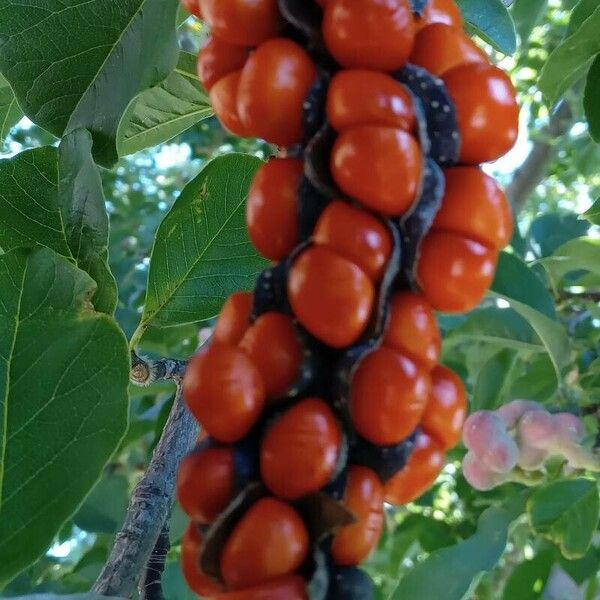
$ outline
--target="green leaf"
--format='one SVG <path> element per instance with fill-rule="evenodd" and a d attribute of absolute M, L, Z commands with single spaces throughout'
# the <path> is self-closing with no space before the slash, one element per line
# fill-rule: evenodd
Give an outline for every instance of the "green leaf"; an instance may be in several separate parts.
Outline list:
<path fill-rule="evenodd" d="M 464 19 L 482 39 L 490 44 L 497 50 L 507 55 L 513 54 L 516 50 L 516 36 L 515 27 L 509 12 L 501 0 L 456 0 Z"/>
<path fill-rule="evenodd" d="M 533 559 L 524 561 L 516 566 L 512 572 L 507 582 L 503 592 L 502 600 L 537 600 L 542 597 L 542 594 L 551 569 L 554 564 L 554 552 L 551 550 L 546 550 L 536 555 Z"/>
<path fill-rule="evenodd" d="M 212 160 L 185 188 L 159 227 L 151 257 L 146 298 L 141 323 L 134 341 L 150 322 L 165 327 L 206 320 L 216 316 L 228 295 L 238 290 L 251 290 L 257 274 L 267 263 L 258 255 L 250 243 L 245 225 L 245 202 L 249 186 L 262 161 L 249 155 L 229 154 Z"/>
<path fill-rule="evenodd" d="M 583 215 L 586 219 L 595 224 L 600 226 L 600 197 L 594 203 Z"/>
<path fill-rule="evenodd" d="M 554 366 L 550 358 L 547 354 L 539 354 L 532 357 L 524 367 L 525 372 L 513 381 L 507 396 L 509 398 L 524 398 L 543 403 L 552 400 L 558 390 L 558 383 Z"/>
<path fill-rule="evenodd" d="M 489 410 L 493 410 L 501 405 L 505 396 L 507 387 L 511 382 L 508 376 L 510 373 L 517 358 L 517 353 L 511 349 L 504 349 L 491 357 L 478 372 L 473 391 L 472 400 L 470 404 L 470 411 Z"/>
<path fill-rule="evenodd" d="M 513 254 L 502 252 L 499 257 L 497 269 L 491 290 L 497 295 L 514 300 L 527 305 L 551 319 L 556 319 L 556 311 L 554 302 L 552 297 L 540 278 L 529 268 L 525 262 Z"/>
<path fill-rule="evenodd" d="M 534 220 L 531 225 L 528 233 L 529 243 L 537 258 L 544 258 L 551 255 L 561 246 L 570 240 L 577 237 L 585 236 L 589 228 L 589 224 L 581 220 L 577 214 L 570 212 L 562 212 L 558 213 L 550 213 L 542 215 Z"/>
<path fill-rule="evenodd" d="M 503 309 L 492 307 L 486 307 L 472 311 L 466 320 L 447 334 L 444 340 L 444 350 L 451 349 L 455 344 L 465 342 L 482 342 L 498 346 L 498 348 L 510 348 L 521 351 L 538 353 L 546 352 L 546 348 L 538 336 L 526 320 L 512 309 Z"/>
<path fill-rule="evenodd" d="M 600 240 L 587 237 L 577 238 L 568 242 L 556 250 L 552 256 L 539 261 L 547 270 L 550 276 L 557 285 L 566 274 L 576 271 L 587 271 L 600 275 Z"/>
<path fill-rule="evenodd" d="M 574 33 L 580 28 L 584 21 L 590 17 L 598 6 L 597 0 L 580 0 L 572 10 L 567 31 L 567 35 L 569 36 Z"/>
<path fill-rule="evenodd" d="M 538 84 L 539 88 L 551 102 L 556 101 L 561 95 L 583 72 L 588 66 L 590 61 L 600 52 L 600 37 L 598 33 L 600 26 L 600 6 L 598 6 L 591 15 L 583 22 L 579 28 L 562 42 L 550 55 L 541 72 Z"/>
<path fill-rule="evenodd" d="M 96 287 L 90 277 L 67 260 L 47 248 L 13 250 L 0 256 L 0 442 L 0 585 L 42 555 L 63 523 L 73 514 L 96 481 L 125 432 L 127 421 L 127 392 L 129 361 L 126 340 L 113 318 L 93 310 L 88 300 Z"/>
<path fill-rule="evenodd" d="M 586 117 L 588 121 L 588 130 L 591 137 L 600 144 L 600 55 L 598 53 L 588 72 L 584 95 L 584 109 Z"/>
<path fill-rule="evenodd" d="M 126 477 L 121 475 L 108 475 L 100 479 L 73 518 L 75 525 L 87 532 L 113 534 L 122 524 L 128 504 L 128 481 Z"/>
<path fill-rule="evenodd" d="M 109 167 L 117 160 L 116 135 L 121 116 L 131 101 L 141 91 L 158 84 L 171 72 L 177 61 L 177 46 L 175 20 L 178 0 L 70 0 L 67 4 L 62 0 L 27 2 L 20 0 L 5 0 L 0 25 L 0 38 L 3 42 L 0 57 L 0 69 L 10 83 L 22 109 L 31 120 L 58 137 L 80 128 L 88 129 L 93 134 L 95 159 L 101 164 Z"/>
<path fill-rule="evenodd" d="M 197 123 L 213 114 L 207 94 L 198 81 L 196 70 L 196 56 L 186 52 L 181 52 L 177 67 L 161 84 L 145 91 L 131 104 L 121 120 L 118 133 L 118 151 L 121 156 L 134 153 L 145 148 L 155 146 L 169 140 L 188 129 Z"/>
<path fill-rule="evenodd" d="M 553 363 L 557 376 L 560 382 L 563 368 L 569 364 L 570 358 L 570 344 L 565 328 L 548 315 L 555 312 L 551 298 L 537 276 L 516 256 L 502 253 L 500 259 L 497 274 L 490 291 L 491 295 L 508 301 L 512 308 L 522 316 L 531 326 L 542 341 Z"/>
<path fill-rule="evenodd" d="M 568 560 L 561 555 L 559 559 L 559 564 L 569 575 L 573 579 L 577 585 L 581 585 L 591 577 L 597 573 L 600 567 L 600 550 L 592 545 L 587 553 L 581 558 L 573 560 Z"/>
<path fill-rule="evenodd" d="M 23 114 L 17 102 L 11 87 L 6 79 L 0 73 L 0 145 L 3 145 L 5 139 L 12 128 L 21 118 Z"/>
<path fill-rule="evenodd" d="M 481 572 L 489 571 L 498 563 L 506 547 L 508 531 L 511 524 L 523 511 L 525 498 L 519 497 L 504 504 L 486 509 L 479 519 L 476 533 L 471 537 L 457 544 L 434 552 L 408 572 L 401 580 L 392 596 L 392 600 L 419 600 L 430 599 L 459 600 L 465 597 Z"/>
<path fill-rule="evenodd" d="M 533 29 L 539 22 L 547 10 L 548 4 L 548 0 L 516 0 L 513 4 L 510 11 L 522 44 L 526 44 Z"/>
<path fill-rule="evenodd" d="M 77 266 L 90 274 L 98 286 L 93 302 L 96 309 L 111 314 L 115 311 L 117 299 L 116 283 L 108 267 L 108 221 L 100 176 L 91 156 L 92 139 L 86 130 L 76 130 L 65 137 L 58 148 L 43 147 L 25 151 L 9 159 L 0 161 L 0 245 L 6 250 L 18 247 L 46 246 L 75 262 Z"/>
<path fill-rule="evenodd" d="M 536 533 L 545 537 L 559 546 L 563 555 L 567 558 L 572 559 L 579 558 L 585 555 L 591 543 L 594 532 L 598 523 L 600 505 L 596 481 L 580 478 L 573 480 L 561 480 L 550 483 L 536 490 L 527 503 L 527 513 L 531 527 Z"/>

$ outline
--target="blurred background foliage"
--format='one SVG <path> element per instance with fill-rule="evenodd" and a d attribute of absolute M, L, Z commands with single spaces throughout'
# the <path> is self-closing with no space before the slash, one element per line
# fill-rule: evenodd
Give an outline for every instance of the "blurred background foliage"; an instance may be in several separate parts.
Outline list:
<path fill-rule="evenodd" d="M 597 227 L 580 216 L 600 197 L 600 147 L 590 136 L 584 110 L 584 78 L 575 79 L 557 105 L 550 105 L 537 84 L 550 54 L 568 36 L 574 0 L 522 0 L 511 7 L 521 42 L 514 57 L 505 57 L 484 44 L 494 59 L 510 71 L 522 104 L 522 134 L 515 150 L 489 169 L 503 182 L 513 204 L 518 227 L 510 250 L 532 265 L 570 340 L 570 364 L 560 382 L 548 355 L 533 337 L 527 320 L 495 298 L 471 313 L 460 317 L 439 316 L 445 335 L 444 359 L 467 383 L 472 410 L 496 407 L 510 399 L 523 397 L 542 402 L 553 408 L 575 409 L 600 403 L 600 238 Z M 115 169 L 101 171 L 110 218 L 110 265 L 118 282 L 119 300 L 116 318 L 129 337 L 139 322 L 145 293 L 149 261 L 156 229 L 187 182 L 191 180 L 212 157 L 233 151 L 248 152 L 264 158 L 273 151 L 263 141 L 237 139 L 225 133 L 214 118 L 207 118 L 163 145 L 122 158 Z M 104 475 L 71 522 L 65 525 L 46 555 L 11 582 L 2 594 L 9 596 L 38 592 L 71 593 L 87 591 L 99 572 L 124 515 L 130 491 L 143 472 L 168 414 L 174 390 L 164 383 L 146 388 L 130 388 L 130 430 Z M 464 481 L 459 467 L 464 449 L 458 448 L 434 488 L 414 504 L 389 512 L 386 534 L 367 567 L 376 582 L 382 599 L 392 594 L 400 576 L 412 571 L 428 554 L 473 536 L 483 511 L 518 495 L 518 486 L 511 484 L 487 493 L 476 492 Z M 561 600 L 599 597 L 600 538 L 581 559 L 567 561 L 551 543 L 533 534 L 523 516 L 510 531 L 508 547 L 497 567 L 479 579 L 469 595 L 474 599 L 526 600 L 545 597 Z M 147 330 L 141 348 L 152 355 L 187 357 L 195 350 L 202 324 Z M 177 560 L 185 519 L 176 506 L 169 529 L 172 544 L 163 581 L 166 600 L 191 599 L 181 576 Z M 55 142 L 52 136 L 23 118 L 4 141 L 4 156 Z M 195 53 L 205 35 L 201 24 L 188 19 L 180 30 L 181 48 Z M 432 577 L 453 577 L 453 572 L 436 572 Z M 590 436 L 596 431 L 591 421 Z"/>

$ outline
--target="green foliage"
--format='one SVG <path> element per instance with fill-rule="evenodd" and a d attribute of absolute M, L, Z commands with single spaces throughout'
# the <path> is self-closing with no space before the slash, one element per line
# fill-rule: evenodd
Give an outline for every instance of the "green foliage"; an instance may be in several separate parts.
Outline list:
<path fill-rule="evenodd" d="M 0 355 L 2 359 L 0 374 L 0 395 L 2 414 L 0 434 L 0 582 L 4 582 L 43 553 L 64 521 L 71 516 L 99 476 L 103 466 L 114 451 L 125 431 L 127 415 L 127 386 L 129 361 L 125 339 L 116 324 L 109 316 L 94 312 L 89 302 L 96 285 L 88 275 L 48 248 L 14 250 L 0 256 Z"/>
<path fill-rule="evenodd" d="M 538 84 L 540 89 L 552 102 L 556 101 L 565 90 L 583 74 L 596 54 L 600 53 L 600 38 L 597 34 L 600 26 L 600 6 L 598 6 L 551 54 L 541 73 Z"/>
<path fill-rule="evenodd" d="M 589 132 L 591 136 L 596 142 L 600 143 L 600 103 L 598 100 L 600 97 L 600 53 L 596 57 L 589 70 L 586 82 L 584 101 L 584 109 L 589 125 Z"/>
<path fill-rule="evenodd" d="M 259 159 L 245 155 L 232 154 L 214 159 L 197 177 L 188 184 L 158 229 L 151 259 L 146 298 L 138 335 L 152 322 L 162 327 L 166 327 L 206 320 L 217 315 L 226 297 L 235 291 L 251 289 L 258 273 L 266 264 L 251 246 L 245 226 L 245 200 L 253 175 L 261 164 Z"/>
<path fill-rule="evenodd" d="M 18 247 L 31 247 L 43 245 L 70 259 L 93 278 L 98 286 L 92 300 L 96 309 L 109 314 L 113 313 L 116 305 L 117 287 L 107 263 L 108 223 L 100 177 L 91 155 L 91 137 L 86 130 L 76 130 L 64 137 L 58 149 L 51 147 L 43 147 L 23 152 L 8 160 L 0 161 L 0 245 L 6 250 Z"/>
<path fill-rule="evenodd" d="M 569 559 L 581 558 L 585 555 L 591 543 L 593 535 L 598 523 L 600 507 L 597 484 L 594 480 L 581 479 L 556 481 L 536 490 L 528 501 L 527 512 L 533 530 L 558 545 L 563 555 Z"/>
<path fill-rule="evenodd" d="M 89 129 L 94 139 L 94 155 L 100 164 L 110 166 L 117 160 L 116 143 L 117 128 L 124 109 L 139 92 L 159 83 L 166 77 L 176 64 L 177 48 L 175 33 L 175 18 L 178 0 L 71 0 L 66 4 L 58 0 L 24 4 L 17 0 L 7 0 L 0 23 L 0 36 L 3 40 L 0 69 L 11 85 L 25 114 L 42 127 L 59 137 L 80 128 Z M 28 35 L 28 31 L 37 31 L 38 35 Z M 105 23 L 105 27 L 97 27 L 100 22 Z"/>
<path fill-rule="evenodd" d="M 501 0 L 489 0 L 484 3 L 479 0 L 457 0 L 457 3 L 466 22 L 473 28 L 474 32 L 500 52 L 510 55 L 515 52 L 517 44 L 515 26 L 506 7 Z"/>
<path fill-rule="evenodd" d="M 119 155 L 124 156 L 168 141 L 191 127 L 200 121 L 212 115 L 212 110 L 206 93 L 199 84 L 196 72 L 196 56 L 182 51 L 176 67 L 162 83 L 143 92 L 132 102 L 121 119 L 117 136 Z"/>
<path fill-rule="evenodd" d="M 19 121 L 22 116 L 22 112 L 16 101 L 14 94 L 7 80 L 0 73 L 0 146 L 2 145 L 11 128 Z"/>
<path fill-rule="evenodd" d="M 547 550 L 536 555 L 533 559 L 525 561 L 515 567 L 505 586 L 502 596 L 503 600 L 536 600 L 542 597 L 543 588 L 552 567 L 555 561 L 553 551 Z"/>
<path fill-rule="evenodd" d="M 421 600 L 425 598 L 443 598 L 447 600 L 461 600 L 473 586 L 473 582 L 481 572 L 490 570 L 497 564 L 505 550 L 510 525 L 521 514 L 525 500 L 523 496 L 509 501 L 505 504 L 489 508 L 481 515 L 474 535 L 457 544 L 432 552 L 429 557 L 415 567 L 400 582 L 393 595 L 391 600 Z"/>

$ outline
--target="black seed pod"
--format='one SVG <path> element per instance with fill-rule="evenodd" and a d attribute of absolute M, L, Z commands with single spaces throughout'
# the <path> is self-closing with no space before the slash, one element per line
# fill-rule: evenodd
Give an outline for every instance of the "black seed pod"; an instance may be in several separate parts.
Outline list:
<path fill-rule="evenodd" d="M 430 0 L 410 0 L 411 5 L 413 12 L 419 16 L 421 16 L 423 13 L 429 1 Z"/>
<path fill-rule="evenodd" d="M 384 483 L 390 479 L 404 467 L 414 447 L 417 431 L 415 431 L 409 437 L 398 444 L 391 446 L 378 446 L 371 443 L 359 436 L 356 437 L 350 449 L 349 464 L 355 464 L 364 466 L 373 470 Z"/>
<path fill-rule="evenodd" d="M 374 586 L 370 577 L 363 571 L 355 567 L 334 567 L 330 569 L 329 580 L 329 591 L 327 595 L 327 600 L 372 600 L 374 597 Z"/>
<path fill-rule="evenodd" d="M 409 287 L 417 290 L 414 274 L 414 269 L 422 240 L 429 230 L 441 205 L 445 189 L 445 179 L 442 170 L 432 159 L 426 159 L 424 171 L 424 184 L 420 198 L 412 212 L 401 221 L 400 226 L 402 241 L 403 255 L 402 268 L 399 280 L 399 287 Z"/>
<path fill-rule="evenodd" d="M 258 277 L 254 291 L 252 315 L 253 321 L 259 316 L 267 312 L 278 312 L 286 314 L 290 313 L 287 297 L 287 272 L 288 266 L 287 261 L 283 261 L 272 267 L 265 269 Z"/>
<path fill-rule="evenodd" d="M 455 107 L 446 89 L 442 80 L 432 75 L 424 68 L 409 64 L 401 70 L 394 73 L 394 77 L 400 82 L 404 84 L 421 100 L 426 118 L 431 148 L 428 155 L 441 165 L 448 166 L 455 164 L 458 160 L 460 147 L 460 138 Z"/>
<path fill-rule="evenodd" d="M 298 211 L 299 231 L 300 241 L 305 243 L 312 234 L 318 220 L 322 213 L 331 200 L 325 196 L 305 177 L 303 177 L 300 184 L 298 192 Z"/>

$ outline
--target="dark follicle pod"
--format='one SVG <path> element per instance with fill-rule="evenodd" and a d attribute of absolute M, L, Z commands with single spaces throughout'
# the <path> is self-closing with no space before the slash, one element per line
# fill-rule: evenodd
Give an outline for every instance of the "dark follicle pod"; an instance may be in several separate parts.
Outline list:
<path fill-rule="evenodd" d="M 326 600 L 374 600 L 374 587 L 373 582 L 369 576 L 363 571 L 355 567 L 331 567 L 329 575 L 329 589 Z"/>
<path fill-rule="evenodd" d="M 335 183 L 330 171 L 330 159 L 333 146 L 337 136 L 336 132 L 326 123 L 313 137 L 307 145 L 304 153 L 305 167 L 305 175 L 311 183 L 320 193 L 329 198 L 343 199 L 347 199 L 347 196 L 341 192 Z"/>
<path fill-rule="evenodd" d="M 425 164 L 424 181 L 421 197 L 410 214 L 400 221 L 399 225 L 402 239 L 403 255 L 402 267 L 398 287 L 410 287 L 413 291 L 417 289 L 414 273 L 414 268 L 418 255 L 420 243 L 431 227 L 437 213 L 441 206 L 445 189 L 445 181 L 443 172 L 437 164 L 431 159 L 427 159 Z"/>
<path fill-rule="evenodd" d="M 417 129 L 416 134 L 424 157 L 427 156 L 431 153 L 431 142 L 429 137 L 429 133 L 427 117 L 421 98 L 417 95 L 407 86 L 403 85 L 411 97 L 412 98 L 413 108 L 417 125 Z"/>
<path fill-rule="evenodd" d="M 258 277 L 255 287 L 253 301 L 252 320 L 267 312 L 277 312 L 289 314 L 289 307 L 287 299 L 287 276 L 288 264 L 285 260 L 275 265 L 262 271 Z"/>
<path fill-rule="evenodd" d="M 267 494 L 266 488 L 260 483 L 252 483 L 233 499 L 228 506 L 208 529 L 205 536 L 204 543 L 200 559 L 200 564 L 202 571 L 217 581 L 222 581 L 220 561 L 223 548 L 237 523 L 252 505 Z"/>
<path fill-rule="evenodd" d="M 394 77 L 409 88 L 421 101 L 425 112 L 431 146 L 429 156 L 441 165 L 450 167 L 458 161 L 460 146 L 460 138 L 455 107 L 441 79 L 430 74 L 426 69 L 408 63 L 403 69 L 394 73 Z"/>
<path fill-rule="evenodd" d="M 303 105 L 303 127 L 305 139 L 308 143 L 323 126 L 326 120 L 326 104 L 327 94 L 330 78 L 329 74 L 322 71 L 314 85 L 310 89 Z"/>
<path fill-rule="evenodd" d="M 298 192 L 298 213 L 299 233 L 300 239 L 303 243 L 308 240 L 312 234 L 319 218 L 326 207 L 330 203 L 331 199 L 325 196 L 304 176 L 301 181 Z"/>
<path fill-rule="evenodd" d="M 358 435 L 351 445 L 349 459 L 349 464 L 354 464 L 364 466 L 373 470 L 384 483 L 392 477 L 404 467 L 413 449 L 417 433 L 415 430 L 409 437 L 398 444 L 391 446 L 378 446 L 369 442 Z"/>
<path fill-rule="evenodd" d="M 310 539 L 315 543 L 320 543 L 330 534 L 339 528 L 353 523 L 355 519 L 354 515 L 347 509 L 341 501 L 335 499 L 323 492 L 317 492 L 308 495 L 295 502 L 294 506 L 302 517 L 310 535 Z"/>
<path fill-rule="evenodd" d="M 278 0 L 278 7 L 285 20 L 297 30 L 305 39 L 309 44 L 309 50 L 313 50 L 317 47 L 323 47 L 321 39 L 320 27 L 322 18 L 322 10 L 316 1 L 296 0 Z"/>
<path fill-rule="evenodd" d="M 410 0 L 411 7 L 414 13 L 419 16 L 423 16 L 422 15 L 427 5 L 430 0 Z"/>

